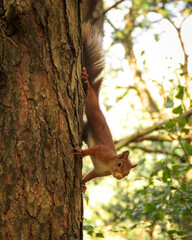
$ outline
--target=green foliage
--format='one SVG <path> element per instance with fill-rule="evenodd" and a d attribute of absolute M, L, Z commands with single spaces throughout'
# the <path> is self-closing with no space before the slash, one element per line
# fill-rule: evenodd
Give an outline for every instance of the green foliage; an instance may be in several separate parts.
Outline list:
<path fill-rule="evenodd" d="M 185 87 L 184 87 L 180 85 L 176 86 L 178 87 L 178 92 L 175 97 L 182 100 L 184 97 Z"/>
<path fill-rule="evenodd" d="M 165 107 L 168 108 L 169 108 L 173 107 L 173 102 L 168 96 L 165 103 Z"/>
<path fill-rule="evenodd" d="M 175 107 L 172 111 L 172 113 L 178 114 L 182 114 L 183 113 L 183 109 L 182 105 L 177 106 L 179 107 Z"/>
<path fill-rule="evenodd" d="M 192 182 L 185 182 L 180 179 L 184 179 L 186 173 L 191 168 L 190 164 L 186 163 L 179 164 L 179 159 L 175 158 L 171 158 L 169 159 L 165 159 L 161 162 L 162 168 L 152 173 L 144 187 L 140 188 L 139 186 L 133 193 L 128 192 L 124 195 L 117 194 L 119 200 L 118 205 L 110 205 L 110 210 L 113 215 L 113 221 L 117 223 L 120 221 L 115 216 L 120 215 L 125 215 L 124 221 L 132 220 L 135 224 L 133 228 L 141 227 L 139 224 L 146 223 L 147 228 L 152 229 L 157 225 L 159 226 L 161 235 L 174 237 L 180 236 L 184 236 L 184 233 L 182 229 L 184 219 L 185 220 L 190 221 L 192 213 Z M 123 203 L 126 203 L 126 207 L 123 207 Z M 188 234 L 192 234 L 192 231 L 188 233 Z M 118 213 L 118 208 L 119 210 L 119 214 Z"/>
<path fill-rule="evenodd" d="M 96 231 L 93 226 L 89 225 L 85 225 L 84 224 L 83 229 L 86 230 L 88 235 L 92 237 L 100 238 L 104 238 L 104 234 L 101 232 L 94 232 Z"/>
<path fill-rule="evenodd" d="M 83 197 L 88 205 L 89 202 L 89 196 L 87 194 L 83 194 Z"/>
<path fill-rule="evenodd" d="M 104 237 L 103 233 L 97 233 L 96 232 L 95 237 L 101 238 L 105 238 Z"/>

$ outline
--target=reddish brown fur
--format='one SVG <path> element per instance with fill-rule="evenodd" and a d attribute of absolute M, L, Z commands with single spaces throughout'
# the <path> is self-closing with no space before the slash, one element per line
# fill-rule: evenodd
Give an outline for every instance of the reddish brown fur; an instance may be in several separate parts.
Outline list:
<path fill-rule="evenodd" d="M 129 155 L 129 151 L 126 151 L 121 154 L 117 154 L 115 147 L 113 142 L 111 133 L 105 118 L 99 106 L 98 94 L 102 78 L 101 74 L 103 70 L 104 66 L 102 47 L 100 35 L 96 29 L 92 27 L 88 24 L 83 24 L 83 51 L 84 65 L 82 77 L 84 81 L 86 88 L 86 95 L 85 112 L 87 117 L 88 125 L 86 131 L 88 131 L 88 134 L 84 134 L 87 136 L 85 140 L 89 147 L 87 150 L 83 150 L 77 146 L 75 155 L 76 154 L 83 156 L 90 155 L 94 166 L 94 169 L 85 175 L 83 179 L 83 184 L 92 179 L 98 177 L 106 176 L 112 174 L 115 178 L 120 179 L 128 175 L 131 169 L 137 165 L 132 165 L 128 157 Z M 99 82 L 95 81 L 99 79 Z M 84 189 L 85 191 L 85 184 Z"/>

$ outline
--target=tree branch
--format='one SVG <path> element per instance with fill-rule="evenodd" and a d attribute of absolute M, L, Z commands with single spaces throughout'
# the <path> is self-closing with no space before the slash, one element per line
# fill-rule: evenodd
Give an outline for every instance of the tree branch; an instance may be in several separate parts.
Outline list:
<path fill-rule="evenodd" d="M 130 146 L 131 149 L 139 149 L 145 152 L 152 153 L 167 154 L 167 155 L 176 156 L 180 156 L 176 154 L 175 153 L 159 149 L 146 147 L 138 146 Z"/>
<path fill-rule="evenodd" d="M 159 135 L 146 135 L 139 138 L 134 141 L 137 142 L 138 142 L 146 140 L 149 141 L 161 141 L 161 142 L 165 141 L 172 142 L 174 140 L 178 140 L 177 137 L 177 136 L 161 135 L 157 134 Z M 182 140 L 192 140 L 192 135 L 186 135 L 182 137 Z"/>
<path fill-rule="evenodd" d="M 183 70 L 185 75 L 186 87 L 186 93 L 189 98 L 190 98 L 190 94 L 188 90 L 189 89 L 188 85 L 189 87 L 189 81 L 191 81 L 191 77 L 190 79 L 188 70 L 189 64 L 189 56 L 186 51 L 183 39 L 182 40 L 181 29 L 183 25 L 183 24 L 189 16 L 186 16 L 183 20 L 180 25 L 180 27 L 177 27 L 173 21 L 169 18 L 166 19 L 171 23 L 169 24 L 172 24 L 176 31 L 178 36 L 178 38 L 180 42 L 181 48 L 183 52 L 184 58 Z"/>
<path fill-rule="evenodd" d="M 125 1 L 126 0 L 121 0 L 115 3 L 115 4 L 108 8 L 104 11 L 103 10 L 103 15 L 104 15 L 113 8 L 114 8 L 119 4 Z"/>
<path fill-rule="evenodd" d="M 156 124 L 150 127 L 145 127 L 147 128 L 140 129 L 134 133 L 130 136 L 119 141 L 115 144 L 116 149 L 118 150 L 124 146 L 128 145 L 129 143 L 137 140 L 154 131 L 159 130 L 164 128 L 164 124 L 170 120 L 167 120 L 160 123 L 156 123 Z M 173 120 L 177 120 L 182 117 L 185 116 L 186 118 L 192 115 L 192 107 L 191 109 L 185 112 L 179 116 L 172 119 Z"/>

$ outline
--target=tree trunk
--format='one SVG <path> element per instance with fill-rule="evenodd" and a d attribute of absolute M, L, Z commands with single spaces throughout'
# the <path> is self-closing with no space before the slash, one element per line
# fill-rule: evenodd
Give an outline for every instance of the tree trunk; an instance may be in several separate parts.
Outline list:
<path fill-rule="evenodd" d="M 74 147 L 81 144 L 83 105 L 83 94 L 81 78 L 81 52 L 80 27 L 80 10 L 79 1 L 63 0 L 33 0 L 29 1 L 15 0 L 11 1 L 1 0 L 0 5 L 0 138 L 0 239 L 5 240 L 11 239 L 16 240 L 43 239 L 82 239 L 82 209 L 81 186 L 81 172 L 82 164 L 80 159 L 74 157 Z"/>

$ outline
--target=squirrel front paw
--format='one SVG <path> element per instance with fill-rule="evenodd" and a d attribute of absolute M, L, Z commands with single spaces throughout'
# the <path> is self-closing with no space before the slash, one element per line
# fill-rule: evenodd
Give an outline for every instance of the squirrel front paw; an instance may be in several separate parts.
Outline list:
<path fill-rule="evenodd" d="M 84 152 L 80 147 L 77 147 L 73 149 L 77 152 L 73 153 L 76 155 L 78 155 L 82 157 L 84 156 Z"/>
<path fill-rule="evenodd" d="M 87 188 L 84 182 L 82 185 L 82 193 L 85 194 Z"/>

